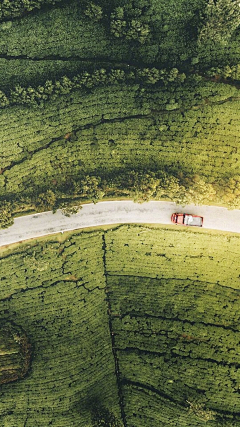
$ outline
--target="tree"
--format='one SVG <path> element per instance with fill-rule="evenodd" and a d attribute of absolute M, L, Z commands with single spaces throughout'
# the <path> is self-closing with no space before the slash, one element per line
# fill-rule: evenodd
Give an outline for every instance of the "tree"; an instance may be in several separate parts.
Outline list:
<path fill-rule="evenodd" d="M 0 201 L 0 228 L 6 228 L 11 226 L 14 222 L 14 220 L 12 216 L 12 207 L 11 203 L 5 200 L 4 201 Z"/>
<path fill-rule="evenodd" d="M 198 41 L 199 45 L 205 44 L 209 40 L 220 43 L 225 44 L 229 41 L 233 33 L 238 27 L 240 24 L 240 13 L 239 0 L 209 0 L 206 8 L 205 15 L 205 22 L 199 34 Z"/>
<path fill-rule="evenodd" d="M 57 198 L 55 194 L 52 190 L 48 190 L 44 193 L 42 193 L 38 195 L 36 200 L 35 201 L 35 206 L 37 210 L 41 212 L 42 211 L 54 209 L 54 208 Z"/>
<path fill-rule="evenodd" d="M 100 6 L 95 4 L 92 1 L 91 3 L 87 5 L 87 7 L 84 12 L 85 16 L 89 17 L 92 20 L 96 22 L 103 18 L 103 12 L 101 7 Z"/>
<path fill-rule="evenodd" d="M 11 382 L 24 377 L 29 369 L 31 352 L 31 347 L 27 337 L 25 333 L 22 328 L 11 322 L 7 322 L 3 323 L 1 320 L 0 333 L 0 367 L 1 365 L 0 374 L 0 384 Z"/>
<path fill-rule="evenodd" d="M 140 20 L 134 19 L 130 21 L 128 31 L 127 29 L 126 35 L 126 39 L 129 40 L 135 40 L 142 44 L 144 44 L 150 33 L 150 29 L 148 24 L 142 23 Z"/>
<path fill-rule="evenodd" d="M 82 197 L 89 198 L 95 203 L 99 200 L 103 198 L 104 194 L 105 194 L 103 189 L 101 186 L 101 178 L 99 177 L 91 176 L 87 175 L 85 178 L 78 182 L 74 183 L 74 193 Z"/>
<path fill-rule="evenodd" d="M 0 92 L 0 106 L 1 108 L 5 107 L 9 105 L 9 100 L 5 93 L 1 91 Z"/>
<path fill-rule="evenodd" d="M 220 202 L 224 202 L 225 203 L 232 209 L 240 207 L 240 176 L 238 175 L 237 175 L 230 178 L 226 181 L 221 181 L 218 188 L 217 195 L 219 199 Z"/>
<path fill-rule="evenodd" d="M 122 424 L 110 410 L 102 406 L 96 406 L 92 414 L 92 426 L 95 427 L 122 427 Z"/>
<path fill-rule="evenodd" d="M 150 28 L 148 24 L 142 22 L 139 16 L 133 19 L 129 19 L 123 7 L 117 7 L 111 14 L 111 32 L 114 36 L 119 38 L 122 37 L 126 38 L 128 40 L 135 40 L 142 44 L 144 44 L 150 33 Z"/>
<path fill-rule="evenodd" d="M 157 187 L 159 184 L 159 179 L 156 177 L 154 172 L 149 172 L 147 173 L 135 171 L 130 171 L 125 177 L 123 185 L 129 191 L 131 195 L 135 201 L 148 201 L 153 198 L 156 192 Z"/>
<path fill-rule="evenodd" d="M 159 81 L 160 77 L 160 72 L 158 69 L 154 68 L 145 68 L 141 69 L 137 69 L 136 71 L 137 77 L 145 82 L 145 83 L 154 84 Z"/>
<path fill-rule="evenodd" d="M 188 196 L 192 203 L 196 204 L 201 204 L 204 202 L 213 200 L 215 198 L 216 192 L 212 185 L 213 184 L 206 183 L 202 178 L 197 175 L 196 175 L 190 180 L 188 185 L 189 185 L 187 193 L 188 193 Z"/>
<path fill-rule="evenodd" d="M 82 210 L 82 205 L 80 203 L 72 205 L 72 204 L 65 202 L 64 202 L 60 204 L 59 207 L 61 210 L 64 216 L 69 217 L 72 215 L 76 214 L 78 213 L 81 208 Z"/>

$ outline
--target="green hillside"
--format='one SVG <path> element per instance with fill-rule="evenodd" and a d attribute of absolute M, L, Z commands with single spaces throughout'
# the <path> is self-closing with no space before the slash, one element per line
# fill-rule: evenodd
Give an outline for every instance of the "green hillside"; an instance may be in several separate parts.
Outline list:
<path fill-rule="evenodd" d="M 84 200 L 123 196 L 144 199 L 165 197 L 181 202 L 210 202 L 235 207 L 240 206 L 239 126 L 240 48 L 238 27 L 240 23 L 235 3 L 228 0 L 219 0 L 215 6 L 202 0 L 184 1 L 142 1 L 135 2 L 115 1 L 110 5 L 100 0 L 96 3 L 59 1 L 12 2 L 8 8 L 3 1 L 0 29 L 0 118 L 1 122 L 0 167 L 0 198 L 10 203 L 12 213 L 28 210 L 53 209 L 70 204 L 78 204 Z M 215 29 L 217 22 L 221 22 L 221 28 Z M 136 180 L 136 172 L 142 177 Z M 51 197 L 45 193 L 51 189 Z"/>
<path fill-rule="evenodd" d="M 214 232 L 209 234 L 201 230 L 178 230 L 171 228 L 152 228 L 126 225 L 104 231 L 74 233 L 60 239 L 50 237 L 46 240 L 34 241 L 16 246 L 14 250 L 2 250 L 0 262 L 0 281 L 1 285 L 0 320 L 14 321 L 26 331 L 33 352 L 30 369 L 26 377 L 16 382 L 1 385 L 0 419 L 2 427 L 17 426 L 83 426 L 96 427 L 101 425 L 96 419 L 96 407 L 105 408 L 103 413 L 114 413 L 115 422 L 102 424 L 109 426 L 182 426 L 239 426 L 239 365 L 238 361 L 239 323 L 239 279 L 238 258 L 240 251 L 240 239 L 238 235 Z"/>
<path fill-rule="evenodd" d="M 123 197 L 141 201 L 165 199 L 182 204 L 216 204 L 233 208 L 240 208 L 240 162 L 239 139 L 240 121 L 240 17 L 238 0 L 84 0 L 0 0 L 0 229 L 12 225 L 14 216 L 28 212 L 62 209 L 68 215 L 77 210 L 84 201 Z M 118 227 L 51 237 L 2 249 L 0 255 L 0 426 L 5 427 L 201 427 L 240 427 L 239 380 L 239 265 L 240 241 L 238 235 L 217 232 L 123 225 Z"/>

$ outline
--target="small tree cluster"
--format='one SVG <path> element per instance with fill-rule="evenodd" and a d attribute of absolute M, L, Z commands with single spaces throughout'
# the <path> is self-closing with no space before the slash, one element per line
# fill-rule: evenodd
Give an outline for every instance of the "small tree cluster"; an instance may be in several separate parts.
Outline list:
<path fill-rule="evenodd" d="M 41 212 L 50 210 L 54 210 L 55 205 L 57 200 L 57 197 L 55 193 L 51 190 L 47 190 L 45 193 L 41 193 L 36 197 L 35 202 L 35 206 L 37 211 Z"/>
<path fill-rule="evenodd" d="M 53 5 L 62 0 L 2 0 L 0 4 L 0 19 L 7 18 L 11 18 L 19 16 L 27 12 L 30 12 L 35 9 L 40 9 L 43 5 L 48 4 Z"/>
<path fill-rule="evenodd" d="M 103 11 L 101 7 L 101 6 L 94 4 L 96 3 L 90 2 L 87 6 L 84 12 L 85 16 L 89 18 L 95 22 L 96 22 L 102 19 L 103 15 Z"/>
<path fill-rule="evenodd" d="M 157 69 L 155 67 L 151 68 L 136 69 L 136 77 L 145 83 L 152 84 L 154 84 L 160 81 L 161 81 L 165 84 L 176 81 L 180 83 L 182 83 L 186 78 L 186 77 L 185 73 L 180 73 L 178 69 L 177 68 L 173 68 L 169 70 L 165 69 Z"/>
<path fill-rule="evenodd" d="M 92 427 L 122 427 L 122 424 L 110 410 L 102 406 L 97 405 L 93 412 L 92 413 Z"/>
<path fill-rule="evenodd" d="M 13 226 L 14 220 L 12 214 L 13 214 L 12 205 L 9 201 L 3 200 L 1 201 L 0 202 L 0 229 L 6 228 L 11 226 L 12 224 Z"/>
<path fill-rule="evenodd" d="M 162 82 L 166 84 L 173 82 L 181 83 L 185 80 L 186 76 L 184 73 L 179 73 L 179 69 L 175 68 L 169 70 L 152 68 L 135 69 L 134 71 L 125 71 L 121 69 L 110 69 L 108 72 L 104 67 L 91 73 L 87 71 L 78 74 L 71 78 L 64 76 L 55 82 L 48 80 L 42 85 L 35 87 L 25 87 L 18 85 L 13 89 L 11 90 L 9 95 L 1 91 L 0 92 L 0 108 L 5 108 L 12 105 L 40 105 L 51 98 L 55 98 L 61 95 L 65 95 L 71 93 L 75 90 L 80 89 L 90 89 L 97 86 L 107 84 L 113 84 L 130 81 L 132 82 L 136 81 L 145 84 L 154 84 L 158 82 Z M 170 105 L 170 110 L 175 108 Z"/>
<path fill-rule="evenodd" d="M 229 206 L 229 208 L 234 209 L 234 208 L 239 209 L 240 207 L 240 176 L 238 175 L 232 177 L 227 180 L 222 180 L 217 187 L 217 191 L 218 201 L 223 202 Z"/>
<path fill-rule="evenodd" d="M 186 180 L 185 184 L 187 187 L 187 197 L 189 198 L 190 202 L 195 204 L 196 205 L 200 205 L 207 201 L 213 201 L 216 197 L 216 190 L 214 189 L 212 184 L 208 183 L 205 182 L 203 178 L 202 178 L 197 175 L 196 175 L 191 178 L 191 180 L 187 179 Z"/>
<path fill-rule="evenodd" d="M 227 79 L 236 81 L 240 81 L 240 64 L 238 64 L 231 66 L 227 65 L 223 67 L 213 67 L 205 73 L 207 77 L 212 77 L 216 79 Z"/>
<path fill-rule="evenodd" d="M 150 28 L 148 24 L 141 21 L 140 17 L 136 17 L 133 19 L 128 19 L 125 11 L 123 7 L 117 7 L 111 14 L 110 19 L 111 17 L 111 22 L 110 26 L 111 32 L 115 37 L 120 38 L 124 38 L 128 40 L 133 40 L 137 41 L 141 44 L 144 44 L 150 34 Z"/>
<path fill-rule="evenodd" d="M 203 45 L 209 41 L 213 41 L 217 43 L 226 44 L 229 40 L 235 30 L 239 27 L 240 23 L 240 15 L 239 0 L 209 0 L 206 8 L 205 15 L 205 23 L 200 31 L 198 41 L 199 45 Z"/>
<path fill-rule="evenodd" d="M 103 198 L 105 193 L 103 188 L 101 185 L 101 178 L 97 176 L 91 176 L 87 175 L 86 177 L 77 182 L 74 182 L 73 186 L 74 190 L 74 194 L 78 196 L 83 198 L 90 199 L 95 203 Z"/>

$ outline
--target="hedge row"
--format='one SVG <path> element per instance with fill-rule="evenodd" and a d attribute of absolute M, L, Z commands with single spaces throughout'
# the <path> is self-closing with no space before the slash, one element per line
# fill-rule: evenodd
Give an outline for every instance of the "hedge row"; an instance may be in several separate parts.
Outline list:
<path fill-rule="evenodd" d="M 116 175 L 110 175 L 106 177 L 91 175 L 87 175 L 76 180 L 68 181 L 59 188 L 48 189 L 44 192 L 27 196 L 17 196 L 15 201 L 11 202 L 6 200 L 2 200 L 0 208 L 0 228 L 7 228 L 13 224 L 13 214 L 24 206 L 33 206 L 38 212 L 50 210 L 55 211 L 60 208 L 66 216 L 77 213 L 81 206 L 81 201 L 90 200 L 96 203 L 105 197 L 112 197 L 127 196 L 138 202 L 153 200 L 169 199 L 181 205 L 191 204 L 191 203 L 199 205 L 212 200 L 214 202 L 223 202 L 231 208 L 240 208 L 240 176 L 235 176 L 225 181 L 215 185 L 205 182 L 203 178 L 197 175 L 190 178 L 180 179 L 174 176 L 161 172 L 156 173 L 151 171 L 147 172 L 130 170 Z"/>

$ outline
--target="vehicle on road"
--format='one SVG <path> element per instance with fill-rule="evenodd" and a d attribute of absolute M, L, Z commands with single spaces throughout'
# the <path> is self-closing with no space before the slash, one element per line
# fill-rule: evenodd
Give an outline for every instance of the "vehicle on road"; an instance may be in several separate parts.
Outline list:
<path fill-rule="evenodd" d="M 173 213 L 171 217 L 171 221 L 175 224 L 179 225 L 192 226 L 197 226 L 202 227 L 203 225 L 203 217 L 196 215 L 184 213 Z"/>

